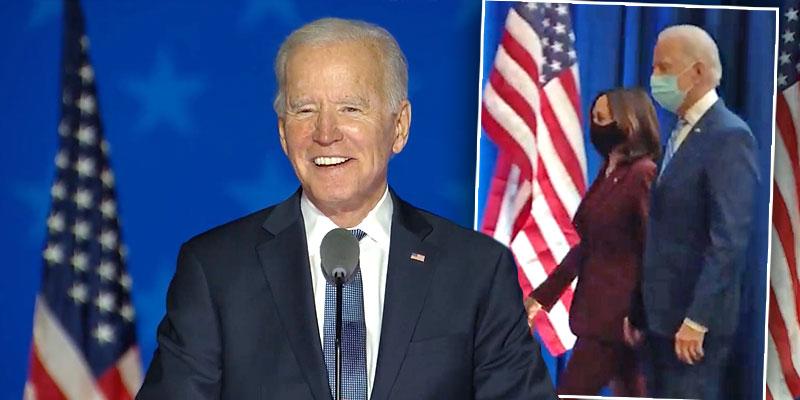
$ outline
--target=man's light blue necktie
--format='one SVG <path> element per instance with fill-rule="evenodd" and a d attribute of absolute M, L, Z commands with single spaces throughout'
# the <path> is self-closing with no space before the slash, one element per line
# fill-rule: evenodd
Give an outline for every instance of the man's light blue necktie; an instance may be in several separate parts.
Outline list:
<path fill-rule="evenodd" d="M 367 400 L 366 343 L 366 329 L 364 316 L 362 274 L 359 265 L 354 275 L 343 287 L 342 306 L 342 342 L 341 346 L 342 368 L 341 372 L 342 392 L 342 398 L 349 400 Z M 324 327 L 324 356 L 328 374 L 329 386 L 333 397 L 335 398 L 335 346 L 336 288 L 332 283 L 326 281 Z M 359 229 L 349 230 L 359 241 L 365 237 L 366 233 Z"/>
<path fill-rule="evenodd" d="M 659 174 L 659 178 L 661 177 L 666 169 L 667 165 L 670 161 L 677 149 L 677 139 L 679 135 L 681 130 L 686 126 L 688 122 L 680 118 L 677 123 L 671 134 L 666 146 L 664 157 L 661 165 L 661 169 Z"/>

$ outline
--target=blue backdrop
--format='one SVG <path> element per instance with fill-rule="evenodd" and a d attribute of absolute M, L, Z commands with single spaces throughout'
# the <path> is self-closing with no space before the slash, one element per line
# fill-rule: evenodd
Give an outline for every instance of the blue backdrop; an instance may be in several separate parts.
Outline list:
<path fill-rule="evenodd" d="M 99 94 L 99 103 L 117 182 L 123 238 L 130 250 L 128 267 L 134 281 L 133 298 L 138 316 L 138 336 L 145 366 L 149 363 L 154 347 L 155 327 L 164 312 L 164 298 L 179 244 L 193 234 L 284 198 L 296 189 L 296 180 L 280 149 L 271 102 L 275 87 L 271 62 L 281 40 L 298 24 L 323 16 L 357 17 L 383 25 L 395 35 L 408 56 L 410 67 L 410 96 L 414 110 L 409 147 L 391 163 L 390 182 L 407 200 L 471 227 L 473 219 L 481 3 L 476 0 L 293 1 L 251 0 L 208 1 L 186 0 L 83 0 Z M 0 399 L 20 399 L 27 370 L 34 298 L 39 286 L 42 248 L 57 141 L 61 23 L 61 0 L 0 1 L 0 134 L 4 143 L 0 158 L 0 242 L 4 279 L 0 279 L 0 346 Z M 617 50 L 595 54 L 607 61 L 592 63 L 587 44 L 578 42 L 582 73 L 609 77 L 608 82 L 582 80 L 584 103 L 596 90 L 624 82 L 609 62 L 609 53 L 622 59 L 623 54 Z M 723 93 L 736 110 L 745 114 L 761 139 L 769 132 L 758 127 L 757 106 L 738 103 L 729 91 L 736 89 L 768 104 L 767 97 L 755 97 L 758 87 L 738 83 Z M 762 71 L 747 69 L 759 79 L 744 81 L 745 74 L 732 81 L 755 85 L 771 76 L 772 66 Z M 585 36 L 591 14 L 577 10 L 578 36 Z M 610 49 L 617 49 L 623 41 L 618 32 L 603 39 Z M 763 304 L 763 287 L 753 289 L 753 305 Z M 650 55 L 643 51 L 640 64 L 630 63 L 646 70 Z M 754 271 L 753 285 L 763 284 L 763 277 Z M 777 5 L 777 1 L 751 1 L 756 5 Z M 624 81 L 630 83 L 646 75 L 640 72 Z M 590 158 L 590 177 L 596 167 L 596 158 Z M 763 335 L 763 327 L 752 325 L 755 335 Z M 761 51 L 771 54 L 766 40 Z M 754 320 L 761 308 L 753 306 Z M 747 55 L 760 50 L 752 45 Z M 748 365 L 761 366 L 753 358 Z"/>
<path fill-rule="evenodd" d="M 740 314 L 740 328 L 728 378 L 727 390 L 729 399 L 761 399 L 763 367 L 768 235 L 769 223 L 770 175 L 773 99 L 775 75 L 774 66 L 776 12 L 770 11 L 714 10 L 656 7 L 640 7 L 612 5 L 584 5 L 571 5 L 579 67 L 583 115 L 588 116 L 591 103 L 600 91 L 619 86 L 648 86 L 652 62 L 652 50 L 659 32 L 666 26 L 682 23 L 700 25 L 714 37 L 720 48 L 723 70 L 722 84 L 718 91 L 728 106 L 745 119 L 753 131 L 759 146 L 759 163 L 761 175 L 754 225 L 743 287 L 743 302 Z M 487 2 L 485 14 L 483 76 L 488 77 L 507 13 L 512 3 Z M 588 140 L 588 118 L 583 118 L 589 180 L 593 180 L 602 161 Z M 658 107 L 663 142 L 674 126 L 674 116 Z M 492 162 L 482 162 L 479 168 L 479 188 L 488 188 L 493 168 Z M 493 160 L 497 151 L 487 137 L 481 136 L 481 160 Z M 555 379 L 565 365 L 566 357 L 556 359 L 545 353 L 552 374 Z M 478 193 L 478 216 L 486 197 L 486 189 Z"/>

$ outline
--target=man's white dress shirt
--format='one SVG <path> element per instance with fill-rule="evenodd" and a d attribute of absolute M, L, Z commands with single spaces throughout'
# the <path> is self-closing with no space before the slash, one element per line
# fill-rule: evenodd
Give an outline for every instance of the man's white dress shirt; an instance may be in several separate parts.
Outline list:
<path fill-rule="evenodd" d="M 359 229 L 365 232 L 366 236 L 359 242 L 360 254 L 360 265 L 362 277 L 364 314 L 366 331 L 367 393 L 370 394 L 373 387 L 380 337 L 390 243 L 391 225 L 393 210 L 393 202 L 387 188 L 382 197 L 376 205 L 358 225 L 350 227 L 339 227 L 313 204 L 303 192 L 301 199 L 301 210 L 303 217 L 307 241 L 313 293 L 317 318 L 320 342 L 322 346 L 324 335 L 325 296 L 326 280 L 321 269 L 320 246 L 323 238 L 331 230 L 336 228 Z"/>

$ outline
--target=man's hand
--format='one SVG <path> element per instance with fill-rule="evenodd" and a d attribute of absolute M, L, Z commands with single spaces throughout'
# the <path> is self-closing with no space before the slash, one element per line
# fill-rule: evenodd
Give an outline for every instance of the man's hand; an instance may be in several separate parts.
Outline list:
<path fill-rule="evenodd" d="M 693 328 L 685 322 L 684 322 L 675 335 L 675 352 L 679 360 L 687 364 L 692 365 L 704 357 L 703 346 L 704 337 L 705 333 Z"/>
<path fill-rule="evenodd" d="M 541 304 L 531 297 L 527 297 L 524 302 L 528 318 L 528 324 L 531 329 L 534 325 L 534 319 L 536 315 L 542 308 Z"/>
<path fill-rule="evenodd" d="M 643 340 L 643 336 L 642 332 L 634 327 L 630 322 L 628 317 L 625 317 L 623 323 L 623 334 L 625 342 L 631 347 L 635 347 L 639 345 Z"/>

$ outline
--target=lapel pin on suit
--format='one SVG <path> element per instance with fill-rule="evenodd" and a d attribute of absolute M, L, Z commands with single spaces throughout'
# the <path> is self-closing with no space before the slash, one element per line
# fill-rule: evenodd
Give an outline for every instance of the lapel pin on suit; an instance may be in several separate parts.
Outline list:
<path fill-rule="evenodd" d="M 427 257 L 423 254 L 412 252 L 409 259 L 423 263 L 425 262 L 425 258 Z"/>

